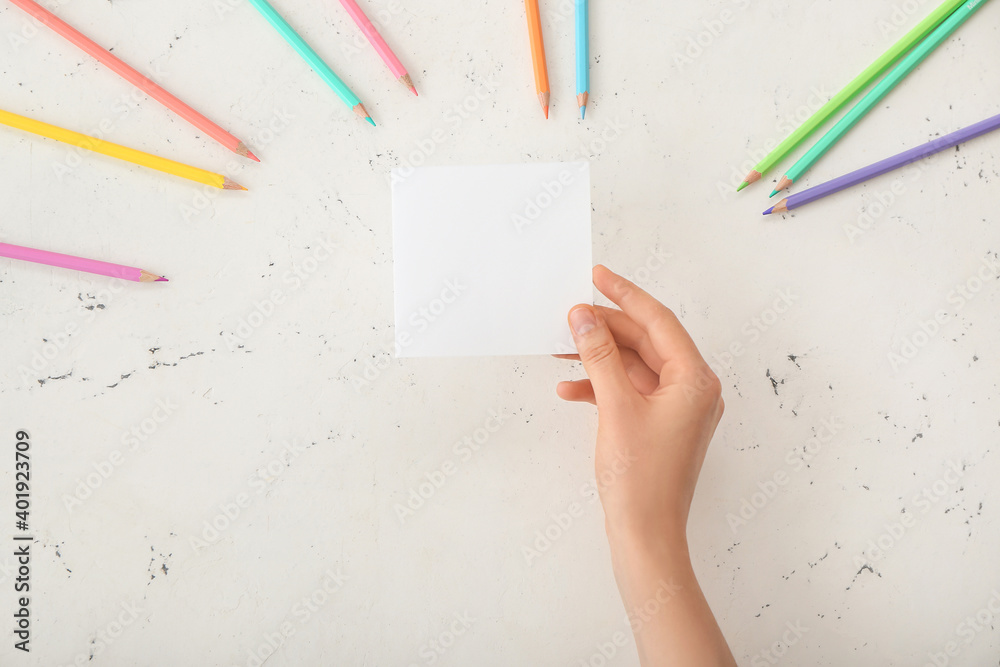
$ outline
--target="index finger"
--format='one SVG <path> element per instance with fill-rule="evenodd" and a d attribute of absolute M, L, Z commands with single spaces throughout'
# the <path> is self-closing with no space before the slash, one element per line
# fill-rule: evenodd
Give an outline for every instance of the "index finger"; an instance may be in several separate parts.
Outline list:
<path fill-rule="evenodd" d="M 593 276 L 595 286 L 637 324 L 646 331 L 651 343 L 666 365 L 676 361 L 683 366 L 705 363 L 695 344 L 674 313 L 646 292 L 627 279 L 616 274 L 602 265 L 594 267 Z"/>

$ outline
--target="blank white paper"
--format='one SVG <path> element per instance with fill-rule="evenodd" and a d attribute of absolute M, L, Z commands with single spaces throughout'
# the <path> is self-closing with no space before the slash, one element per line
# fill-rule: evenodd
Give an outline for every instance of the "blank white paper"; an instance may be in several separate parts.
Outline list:
<path fill-rule="evenodd" d="M 425 167 L 392 170 L 392 192 L 396 355 L 400 357 L 449 356 L 527 355 L 576 352 L 566 320 L 569 309 L 579 303 L 593 304 L 589 163 L 582 162 L 514 165 Z"/>

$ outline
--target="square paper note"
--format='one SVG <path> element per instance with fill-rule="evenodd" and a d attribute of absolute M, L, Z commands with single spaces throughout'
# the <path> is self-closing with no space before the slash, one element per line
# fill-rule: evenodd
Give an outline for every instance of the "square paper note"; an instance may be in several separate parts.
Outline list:
<path fill-rule="evenodd" d="M 578 162 L 520 165 L 459 167 L 429 167 L 394 171 L 392 188 L 396 354 L 400 357 L 546 354 L 575 351 L 566 321 L 568 310 L 577 303 L 593 303 L 589 163 Z"/>

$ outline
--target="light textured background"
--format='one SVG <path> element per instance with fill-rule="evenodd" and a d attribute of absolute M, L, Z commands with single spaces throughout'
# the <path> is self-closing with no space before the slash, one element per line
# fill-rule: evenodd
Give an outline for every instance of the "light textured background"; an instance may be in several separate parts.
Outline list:
<path fill-rule="evenodd" d="M 413 73 L 419 100 L 392 79 L 336 2 L 276 3 L 358 91 L 380 127 L 360 123 L 245 2 L 64 0 L 57 12 L 249 142 L 264 163 L 242 162 L 152 102 L 130 102 L 124 82 L 6 4 L 0 8 L 0 81 L 4 108 L 88 132 L 104 123 L 112 140 L 232 174 L 250 193 L 205 192 L 187 182 L 91 155 L 60 176 L 55 165 L 77 163 L 67 147 L 0 128 L 0 230 L 5 240 L 138 265 L 170 276 L 169 285 L 126 285 L 65 271 L 0 262 L 0 533 L 10 545 L 14 431 L 30 429 L 34 446 L 34 641 L 31 655 L 14 654 L 9 620 L 0 650 L 3 665 L 253 665 L 275 632 L 292 631 L 266 665 L 598 665 L 625 617 L 610 571 L 601 510 L 589 489 L 596 418 L 592 408 L 561 404 L 552 388 L 580 371 L 551 358 L 394 360 L 388 170 L 408 165 L 591 160 L 595 259 L 632 276 L 677 311 L 723 379 L 728 409 L 705 465 L 691 520 L 691 546 L 704 589 L 741 664 L 776 664 L 761 652 L 776 647 L 787 665 L 922 665 L 954 639 L 961 649 L 948 665 L 997 665 L 997 623 L 958 627 L 1000 591 L 998 476 L 998 285 L 995 274 L 976 284 L 980 265 L 1000 252 L 997 212 L 1000 134 L 941 155 L 921 170 L 889 175 L 786 217 L 761 218 L 768 185 L 732 194 L 754 151 L 787 133 L 782 124 L 853 77 L 936 2 L 593 2 L 593 98 L 586 123 L 576 117 L 570 3 L 543 2 L 553 97 L 552 118 L 543 121 L 533 89 L 521 2 L 407 2 L 382 29 Z M 811 185 L 999 112 L 1000 5 L 991 2 L 808 175 Z M 530 565 L 524 551 L 575 502 L 579 516 Z M 0 618 L 13 612 L 10 548 L 2 547 Z M 404 522 L 397 511 L 421 483 L 445 479 Z M 94 490 L 86 482 L 118 449 L 122 460 Z M 333 595 L 318 595 L 328 569 L 347 578 Z M 914 358 L 894 368 L 887 356 L 917 339 Z M 760 507 L 744 526 L 726 520 L 755 499 Z M 124 603 L 141 609 L 120 634 L 115 624 Z M 616 650 L 608 665 L 637 665 L 631 646 Z M 808 629 L 790 647 L 780 645 L 788 623 Z M 802 450 L 817 432 L 826 439 L 805 466 Z M 931 337 L 917 332 L 941 310 L 945 321 Z M 780 317 L 770 311 L 779 291 L 793 303 Z M 92 493 L 70 512 L 65 499 L 78 491 Z M 780 470 L 786 483 L 753 497 Z M 944 482 L 951 460 L 964 472 L 955 483 Z M 939 483 L 935 503 L 914 498 Z M 953 291 L 971 280 L 970 300 Z M 893 525 L 912 515 L 901 537 Z"/>

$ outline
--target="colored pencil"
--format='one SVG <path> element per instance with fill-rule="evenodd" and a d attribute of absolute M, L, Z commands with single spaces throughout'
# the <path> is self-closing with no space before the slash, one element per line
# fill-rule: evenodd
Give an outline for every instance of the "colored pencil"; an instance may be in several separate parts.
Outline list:
<path fill-rule="evenodd" d="M 258 158 L 247 148 L 246 144 L 139 72 L 32 0 L 10 0 L 13 4 L 19 7 L 41 23 L 50 27 L 58 34 L 84 51 L 123 78 L 221 144 L 236 153 L 259 162 Z"/>
<path fill-rule="evenodd" d="M 804 155 L 789 169 L 770 196 L 773 196 L 796 181 L 853 127 L 909 74 L 989 0 L 968 0 L 912 51 L 853 108 Z"/>
<path fill-rule="evenodd" d="M 588 0 L 576 0 L 576 65 L 577 99 L 581 115 L 581 120 L 585 118 L 586 109 L 589 99 L 589 15 Z"/>
<path fill-rule="evenodd" d="M 374 126 L 375 124 L 358 97 L 320 57 L 273 7 L 265 0 L 250 0 L 251 3 L 313 69 L 357 115 L 364 119 Z"/>
<path fill-rule="evenodd" d="M 167 282 L 168 279 L 142 269 L 46 251 L 13 245 L 5 243 L 0 243 L 0 257 L 7 258 L 74 270 L 137 282 Z"/>
<path fill-rule="evenodd" d="M 832 180 L 787 197 L 765 211 L 764 215 L 789 211 L 886 173 L 892 171 L 990 132 L 1000 129 L 1000 114 L 985 120 L 901 153 Z"/>
<path fill-rule="evenodd" d="M 222 175 L 92 137 L 5 111 L 0 108 L 0 123 L 14 128 L 69 144 L 115 158 L 171 174 L 217 188 L 229 190 L 247 190 L 243 186 Z"/>
<path fill-rule="evenodd" d="M 398 58 L 385 41 L 376 28 L 354 0 L 340 0 L 342 4 L 395 77 L 402 83 L 416 96 L 418 94 L 410 76 Z"/>
<path fill-rule="evenodd" d="M 966 0 L 947 0 L 901 38 L 888 50 L 849 83 L 760 161 L 746 176 L 736 190 L 739 191 L 756 181 L 782 160 L 830 118 L 893 65 L 918 42 L 923 39 L 954 12 Z"/>
<path fill-rule="evenodd" d="M 546 118 L 548 119 L 550 95 L 549 84 L 538 0 L 525 0 L 528 27 L 537 95 Z"/>

